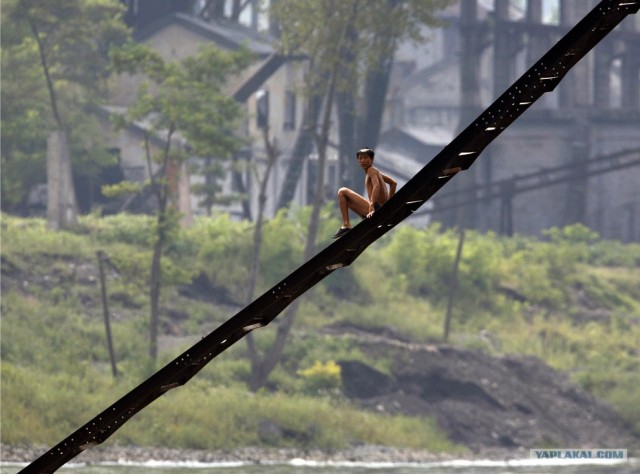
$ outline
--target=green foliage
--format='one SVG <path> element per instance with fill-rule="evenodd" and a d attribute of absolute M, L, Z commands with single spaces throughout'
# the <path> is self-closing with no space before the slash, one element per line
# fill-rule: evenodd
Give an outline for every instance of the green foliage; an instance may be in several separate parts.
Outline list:
<path fill-rule="evenodd" d="M 588 245 L 598 240 L 599 240 L 599 235 L 582 224 L 574 224 L 561 228 L 553 227 L 542 232 L 546 236 L 554 243 L 568 243 L 582 250 L 582 254 L 584 255 L 586 249 L 580 245 Z"/>
<path fill-rule="evenodd" d="M 111 244 L 116 243 L 127 244 L 142 248 L 149 248 L 154 234 L 155 220 L 152 216 L 144 215 L 133 215 L 122 213 L 109 216 L 100 217 L 95 215 L 84 216 L 80 222 L 96 241 L 103 244 Z"/>
<path fill-rule="evenodd" d="M 281 0 L 270 4 L 270 12 L 279 22 L 282 31 L 280 41 L 281 48 L 287 53 L 303 52 L 313 58 L 315 80 L 320 84 L 336 66 L 344 76 L 340 88 L 355 91 L 359 80 L 363 75 L 363 68 L 376 69 L 387 62 L 402 39 L 409 38 L 415 40 L 421 39 L 420 27 L 426 24 L 433 25 L 438 23 L 435 14 L 437 10 L 453 2 L 445 0 L 405 0 L 398 2 L 373 2 L 362 9 L 357 0 L 348 0 L 335 3 L 319 2 L 312 0 Z"/>
<path fill-rule="evenodd" d="M 229 449 L 239 446 L 291 446 L 333 449 L 346 447 L 351 444 L 364 442 L 427 449 L 437 452 L 451 450 L 453 446 L 439 431 L 433 421 L 414 418 L 385 416 L 362 412 L 348 405 L 311 397 L 270 394 L 254 395 L 243 389 L 211 385 L 195 379 L 189 387 L 176 390 L 159 399 L 136 416 L 116 433 L 117 443 L 144 446 L 170 446 L 175 448 L 214 449 Z M 2 442 L 8 444 L 53 444 L 86 421 L 89 417 L 108 406 L 114 396 L 130 388 L 131 379 L 115 381 L 88 368 L 82 377 L 47 374 L 18 367 L 3 361 L 2 408 Z M 264 440 L 259 437 L 261 420 L 271 420 L 296 436 L 277 440 Z M 37 385 L 40 390 L 32 390 Z"/>
<path fill-rule="evenodd" d="M 340 388 L 342 384 L 341 375 L 341 368 L 335 361 L 331 360 L 326 362 L 316 361 L 312 366 L 298 371 L 303 380 L 303 391 L 308 394 L 314 395 L 333 392 Z"/>
<path fill-rule="evenodd" d="M 11 444 L 53 444 L 84 423 L 99 410 L 103 409 L 108 398 L 113 395 L 112 385 L 108 378 L 100 375 L 85 363 L 76 369 L 74 378 L 64 373 L 43 371 L 34 367 L 14 364 L 3 359 L 1 366 L 2 374 L 2 396 L 1 415 L 3 427 L 2 434 L 2 443 Z"/>
<path fill-rule="evenodd" d="M 262 271 L 263 281 L 262 287 L 266 290 L 288 275 L 291 270 L 301 263 L 304 245 L 306 238 L 306 228 L 301 226 L 297 220 L 288 217 L 285 210 L 281 210 L 275 217 L 266 222 L 263 228 L 263 238 L 260 263 Z"/>
<path fill-rule="evenodd" d="M 144 45 L 130 42 L 110 50 L 111 66 L 116 73 L 138 74 L 143 78 L 135 99 L 125 114 L 113 118 L 113 123 L 121 128 L 144 120 L 149 126 L 144 132 L 144 153 L 150 169 L 152 161 L 158 164 L 158 169 L 151 179 L 158 209 L 151 242 L 153 250 L 147 255 L 151 266 L 147 279 L 137 281 L 149 281 L 151 304 L 150 330 L 151 336 L 151 354 L 155 357 L 159 319 L 157 308 L 163 285 L 186 283 L 195 275 L 203 271 L 201 265 L 174 264 L 171 257 L 180 255 L 180 251 L 189 251 L 188 239 L 183 239 L 179 224 L 180 215 L 174 205 L 177 197 L 173 186 L 183 164 L 192 156 L 204 157 L 210 162 L 214 159 L 224 160 L 229 158 L 241 147 L 242 141 L 230 131 L 235 130 L 242 116 L 241 106 L 223 90 L 230 78 L 244 69 L 250 63 L 250 56 L 246 50 L 229 53 L 212 46 L 202 47 L 195 56 L 172 62 L 165 61 L 159 53 Z M 228 254 L 221 255 L 212 247 L 197 250 L 196 254 L 207 261 L 214 257 L 222 260 L 236 257 L 235 265 L 241 265 L 243 258 L 237 253 L 233 255 L 231 246 L 227 246 Z M 223 166 L 210 167 L 204 181 L 213 185 L 206 189 L 212 192 L 218 189 L 217 183 L 225 176 L 227 170 Z M 120 266 L 128 265 L 132 272 L 140 274 L 140 267 L 132 257 L 120 260 Z M 105 191 L 118 193 L 132 190 L 130 185 L 123 184 Z M 162 138 L 164 145 L 157 150 L 150 141 L 153 136 Z M 213 271 L 205 272 L 211 281 L 217 283 L 219 277 L 214 266 Z M 237 276 L 246 281 L 245 266 L 239 266 Z M 215 202 L 217 195 L 207 195 L 208 206 Z M 240 281 L 232 281 L 234 288 L 241 288 Z M 237 300 L 243 301 L 241 293 L 236 295 Z M 216 234 L 217 243 L 221 243 L 221 236 Z"/>
<path fill-rule="evenodd" d="M 82 314 L 82 310 L 70 295 L 54 288 L 49 296 L 53 304 L 43 305 L 38 299 L 25 297 L 14 293 L 3 295 L 1 306 L 3 317 L 3 336 L 1 342 L 3 360 L 10 362 L 37 366 L 53 372 L 61 367 L 76 367 L 86 361 L 105 360 L 106 350 L 103 334 L 98 325 L 87 324 Z M 34 334 L 33 327 L 41 328 Z M 70 345 L 70 340 L 76 341 Z M 55 357 L 50 356 L 54 353 Z"/>
<path fill-rule="evenodd" d="M 104 97 L 108 62 L 107 51 L 111 45 L 124 41 L 129 34 L 122 19 L 123 5 L 117 0 L 98 0 L 84 1 L 54 0 L 43 2 L 20 0 L 7 0 L 2 3 L 2 144 L 2 209 L 16 212 L 24 209 L 29 191 L 32 186 L 46 181 L 46 159 L 47 137 L 53 129 L 63 126 L 69 131 L 71 154 L 76 175 L 82 178 L 96 176 L 103 167 L 113 164 L 114 157 L 106 151 L 101 139 L 101 127 L 95 115 L 95 105 Z M 42 59 L 46 60 L 46 79 Z M 53 109 L 54 102 L 57 114 Z"/>
<path fill-rule="evenodd" d="M 102 193 L 105 197 L 112 198 L 120 196 L 126 194 L 134 194 L 142 191 L 149 183 L 142 183 L 126 181 L 121 182 L 116 184 L 110 185 L 103 185 L 101 189 Z"/>
<path fill-rule="evenodd" d="M 401 228 L 387 246 L 380 251 L 385 272 L 396 274 L 400 277 L 394 284 L 400 293 L 406 292 L 414 296 L 425 296 L 431 301 L 441 305 L 447 301 L 459 237 L 455 231 L 451 230 L 442 231 L 439 226 L 433 225 L 423 231 L 407 226 Z M 495 239 L 490 236 L 481 236 L 472 232 L 466 232 L 459 269 L 456 293 L 456 304 L 462 306 L 465 310 L 480 307 L 494 308 L 495 303 L 490 296 L 494 293 L 500 282 L 502 274 L 500 245 L 495 246 Z"/>
<path fill-rule="evenodd" d="M 150 125 L 149 133 L 168 140 L 170 145 L 157 155 L 147 157 L 162 164 L 164 170 L 173 162 L 182 163 L 190 156 L 204 157 L 203 165 L 192 165 L 196 167 L 203 166 L 206 185 L 200 189 L 206 194 L 205 201 L 210 207 L 219 198 L 220 182 L 229 170 L 220 163 L 230 158 L 243 144 L 242 140 L 231 131 L 237 129 L 242 117 L 241 105 L 224 90 L 228 80 L 248 66 L 253 58 L 247 50 L 242 49 L 235 52 L 226 52 L 213 46 L 204 46 L 193 56 L 178 62 L 165 62 L 160 54 L 142 44 L 128 43 L 110 51 L 112 68 L 117 73 L 141 74 L 146 78 L 141 84 L 135 101 L 129 108 L 127 114 L 113 117 L 113 123 L 121 127 L 145 119 Z M 189 145 L 189 153 L 185 152 L 182 141 Z M 175 133 L 181 134 L 179 140 Z"/>
<path fill-rule="evenodd" d="M 193 238 L 197 238 L 199 247 L 196 258 L 199 267 L 207 276 L 212 283 L 228 288 L 239 302 L 243 302 L 247 296 L 242 292 L 248 277 L 251 248 L 251 235 L 249 226 L 246 222 L 238 225 L 231 225 L 229 215 L 223 215 L 215 219 L 197 219 L 189 233 Z"/>
<path fill-rule="evenodd" d="M 52 232 L 47 231 L 45 220 L 37 218 L 21 219 L 2 213 L 2 252 L 26 255 L 33 252 L 61 257 L 87 256 L 90 247 L 85 237 L 68 231 Z"/>
<path fill-rule="evenodd" d="M 624 243 L 617 241 L 601 240 L 593 243 L 590 247 L 591 251 L 589 257 L 589 263 L 600 266 L 627 267 L 636 267 L 640 266 L 640 244 L 636 243 Z"/>
<path fill-rule="evenodd" d="M 159 399 L 116 434 L 114 441 L 121 443 L 221 448 L 252 444 L 340 447 L 359 442 L 451 450 L 430 421 L 376 416 L 351 408 L 335 390 L 340 380 L 329 360 L 359 360 L 387 373 L 392 362 L 364 355 L 358 337 L 335 333 L 339 327 L 361 327 L 377 334 L 392 333 L 418 343 L 441 338 L 450 275 L 459 234 L 434 226 L 420 230 L 403 226 L 379 241 L 353 263 L 347 279 L 340 270 L 302 298 L 299 322 L 285 348 L 283 360 L 265 390 L 251 396 L 244 388 L 250 369 L 243 343 L 228 349 L 184 388 Z M 75 232 L 49 232 L 43 220 L 1 216 L 3 296 L 2 301 L 2 442 L 54 443 L 148 376 L 152 366 L 144 349 L 148 341 L 148 262 L 155 221 L 145 216 L 84 216 Z M 496 353 L 531 354 L 570 374 L 589 391 L 610 401 L 629 424 L 640 427 L 637 393 L 640 338 L 640 255 L 638 246 L 616 243 L 612 252 L 625 258 L 606 258 L 607 266 L 593 266 L 605 253 L 603 241 L 581 229 L 557 229 L 544 240 L 520 236 L 508 239 L 489 234 L 466 232 L 454 308 L 452 342 Z M 167 284 L 161 321 L 166 337 L 180 337 L 180 346 L 160 352 L 160 363 L 165 363 L 234 314 L 236 308 L 183 298 L 178 289 L 202 270 L 218 285 L 243 298 L 251 243 L 252 225 L 223 216 L 197 218 L 190 229 L 178 229 L 167 250 L 163 274 Z M 309 209 L 288 216 L 281 214 L 267 224 L 260 286 L 265 289 L 299 265 Z M 107 283 L 117 361 L 122 378 L 111 381 L 94 252 L 103 249 L 119 271 L 107 267 Z M 272 421 L 300 437 L 265 441 L 257 436 L 260 421 Z M 259 351 L 272 342 L 276 332 L 270 327 L 254 332 Z M 333 278 L 347 286 L 342 297 L 335 297 Z M 71 414 L 68 400 L 74 400 L 81 412 Z"/>
<path fill-rule="evenodd" d="M 626 420 L 636 435 L 640 435 L 640 417 L 638 411 L 640 404 L 640 394 L 637 389 L 640 385 L 640 377 L 638 369 L 633 371 L 621 372 L 617 371 L 613 373 L 608 371 L 597 373 L 587 379 L 589 382 L 583 385 L 596 396 L 609 400 L 618 412 L 622 419 Z"/>
<path fill-rule="evenodd" d="M 46 181 L 46 165 L 45 160 L 48 111 L 47 97 L 40 71 L 35 67 L 37 59 L 33 41 L 28 41 L 10 48 L 7 31 L 17 26 L 8 24 L 6 10 L 3 4 L 2 15 L 2 45 L 1 54 L 2 84 L 0 90 L 2 107 L 1 112 L 1 123 L 2 133 L 1 138 L 2 176 L 2 209 L 18 209 L 25 201 L 31 186 L 37 183 Z M 28 93 L 24 93 L 24 84 L 33 84 Z"/>

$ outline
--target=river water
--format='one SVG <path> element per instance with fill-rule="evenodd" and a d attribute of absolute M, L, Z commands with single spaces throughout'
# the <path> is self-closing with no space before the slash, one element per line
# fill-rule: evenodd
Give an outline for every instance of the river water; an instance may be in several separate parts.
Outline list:
<path fill-rule="evenodd" d="M 414 464 L 370 463 L 324 463 L 295 460 L 285 463 L 262 464 L 232 463 L 193 463 L 149 462 L 136 464 L 110 463 L 91 465 L 78 465 L 71 464 L 62 468 L 56 472 L 70 474 L 255 474 L 557 474 L 640 474 L 640 460 L 633 459 L 625 462 L 614 463 L 587 464 L 582 462 L 560 461 L 553 463 L 528 459 L 505 461 L 451 461 Z M 24 465 L 0 463 L 0 473 L 5 474 L 16 474 Z"/>

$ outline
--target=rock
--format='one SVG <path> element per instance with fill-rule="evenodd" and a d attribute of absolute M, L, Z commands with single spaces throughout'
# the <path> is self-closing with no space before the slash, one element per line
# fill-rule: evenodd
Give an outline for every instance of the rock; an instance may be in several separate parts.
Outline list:
<path fill-rule="evenodd" d="M 369 398 L 384 395 L 389 393 L 396 389 L 394 382 L 390 377 L 358 361 L 339 361 L 337 362 L 341 369 L 343 388 L 346 395 L 351 398 Z"/>

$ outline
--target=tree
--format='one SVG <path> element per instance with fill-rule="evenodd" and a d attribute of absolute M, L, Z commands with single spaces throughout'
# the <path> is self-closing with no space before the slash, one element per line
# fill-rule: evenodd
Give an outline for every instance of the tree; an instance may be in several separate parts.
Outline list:
<path fill-rule="evenodd" d="M 136 100 L 130 107 L 126 115 L 115 117 L 120 127 L 145 119 L 150 124 L 144 134 L 145 155 L 149 168 L 150 182 L 157 205 L 157 217 L 150 274 L 150 344 L 149 355 L 154 362 L 157 357 L 157 343 L 159 316 L 159 305 L 162 282 L 161 262 L 165 246 L 171 239 L 172 232 L 176 229 L 179 216 L 175 204 L 176 199 L 174 171 L 180 169 L 189 156 L 212 157 L 219 161 L 228 160 L 242 144 L 242 140 L 228 130 L 234 129 L 242 115 L 240 106 L 233 98 L 223 93 L 223 87 L 231 76 L 246 68 L 251 56 L 244 50 L 229 54 L 211 46 L 203 48 L 194 56 L 186 58 L 180 62 L 165 62 L 159 55 L 143 45 L 129 44 L 113 52 L 112 59 L 115 71 L 119 73 L 142 73 L 147 79 L 141 84 Z M 160 150 L 154 152 L 151 146 L 151 136 L 160 137 L 164 145 Z"/>
<path fill-rule="evenodd" d="M 318 8 L 307 11 L 315 15 L 310 21 L 317 21 L 328 14 L 340 19 L 333 30 L 319 28 L 314 30 L 316 40 L 328 42 L 331 46 L 325 50 L 323 60 L 313 64 L 306 77 L 306 89 L 317 96 L 325 98 L 325 106 L 320 125 L 314 124 L 314 138 L 318 154 L 318 163 L 317 180 L 304 254 L 304 259 L 308 260 L 314 253 L 319 221 L 320 210 L 324 201 L 324 174 L 331 116 L 334 96 L 337 86 L 339 61 L 329 59 L 338 57 L 349 27 L 354 17 L 355 4 L 332 2 L 311 2 Z M 251 390 L 255 391 L 264 386 L 269 375 L 280 361 L 286 341 L 291 330 L 298 306 L 298 299 L 292 303 L 279 325 L 274 343 L 261 356 L 257 351 L 252 339 L 248 340 L 252 371 L 249 386 Z M 290 7 L 294 14 L 299 13 L 295 1 Z M 296 48 L 287 46 L 285 41 L 285 52 L 293 52 Z M 317 101 L 307 100 L 307 107 L 315 105 Z M 325 67 L 313 70 L 316 63 Z M 277 2 L 275 6 L 281 6 L 286 2 Z M 274 14 L 278 16 L 278 10 L 274 8 Z M 309 115 L 316 116 L 312 111 Z M 330 6 L 335 8 L 325 9 Z"/>
<path fill-rule="evenodd" d="M 44 2 L 32 0 L 10 0 L 3 3 L 3 68 L 17 64 L 20 71 L 25 73 L 24 77 L 11 74 L 10 90 L 33 91 L 32 95 L 7 95 L 3 89 L 3 105 L 8 98 L 11 116 L 3 112 L 3 125 L 9 125 L 10 134 L 6 140 L 3 133 L 3 164 L 9 165 L 8 170 L 20 169 L 19 161 L 24 160 L 33 165 L 46 150 L 46 172 L 48 188 L 47 211 L 49 228 L 56 229 L 72 226 L 76 221 L 78 210 L 72 176 L 71 150 L 90 150 L 93 159 L 98 145 L 93 137 L 81 136 L 72 129 L 82 124 L 91 123 L 91 106 L 104 96 L 108 62 L 107 52 L 111 44 L 126 40 L 128 33 L 122 19 L 123 5 L 116 0 L 55 0 Z M 26 187 L 23 183 L 20 192 L 24 196 Z M 29 137 L 35 139 L 33 143 L 26 141 Z M 108 154 L 102 153 L 100 157 L 105 158 Z"/>
<path fill-rule="evenodd" d="M 363 189 L 363 181 L 359 175 L 359 168 L 353 157 L 354 148 L 369 147 L 375 148 L 379 137 L 389 81 L 395 52 L 401 41 L 408 40 L 419 42 L 425 41 L 422 31 L 423 25 L 436 26 L 440 23 L 435 15 L 436 11 L 453 2 L 449 0 L 424 1 L 420 0 L 384 0 L 368 3 L 366 8 L 359 9 L 357 24 L 367 26 L 352 29 L 349 36 L 349 47 L 343 51 L 345 63 L 344 86 L 340 92 L 341 98 L 337 103 L 340 144 L 340 157 L 345 185 L 357 189 Z"/>
<path fill-rule="evenodd" d="M 362 88 L 360 79 L 365 71 L 377 71 L 383 63 L 389 65 L 399 39 L 407 37 L 420 38 L 419 25 L 425 22 L 434 23 L 434 9 L 450 2 L 443 0 L 426 1 L 417 0 L 405 1 L 395 0 L 372 2 L 361 0 L 328 0 L 320 2 L 313 0 L 280 0 L 272 3 L 271 13 L 281 27 L 281 48 L 285 54 L 304 53 L 309 59 L 305 81 L 307 117 L 318 117 L 317 122 L 310 124 L 318 157 L 315 190 L 303 259 L 308 260 L 314 255 L 321 211 L 327 194 L 324 180 L 328 147 L 336 99 L 340 94 L 342 103 L 345 97 L 355 97 Z M 250 346 L 252 372 L 249 384 L 251 390 L 257 390 L 265 384 L 270 373 L 279 363 L 297 312 L 299 299 L 292 303 L 278 326 L 275 342 L 261 356 Z M 372 105 L 369 110 L 377 110 L 380 115 L 383 107 Z M 338 115 L 345 116 L 344 109 Z M 341 140 L 352 138 L 341 136 Z"/>
<path fill-rule="evenodd" d="M 36 52 L 31 41 L 23 39 L 26 33 L 20 31 L 22 23 L 10 21 L 7 11 L 3 4 L 1 32 L 2 36 L 1 61 L 2 76 L 1 99 L 1 124 L 2 187 L 2 211 L 25 214 L 28 195 L 31 188 L 37 183 L 46 182 L 46 164 L 45 160 L 47 129 L 49 127 L 46 89 L 38 65 Z"/>
<path fill-rule="evenodd" d="M 257 177 L 260 184 L 258 199 L 258 207 L 255 224 L 253 238 L 253 249 L 248 283 L 247 286 L 247 305 L 253 300 L 256 286 L 260 269 L 260 257 L 262 244 L 265 206 L 267 201 L 267 187 L 272 170 L 279 156 L 279 152 L 274 142 L 269 139 L 269 129 L 266 125 L 263 129 L 263 139 L 267 160 L 265 169 L 262 175 Z M 261 387 L 264 382 L 260 376 L 262 372 L 261 366 L 262 362 L 256 345 L 252 333 L 248 333 L 246 337 L 247 346 L 252 369 L 252 375 L 249 384 L 250 388 L 255 391 Z M 256 175 L 258 171 L 256 168 Z"/>

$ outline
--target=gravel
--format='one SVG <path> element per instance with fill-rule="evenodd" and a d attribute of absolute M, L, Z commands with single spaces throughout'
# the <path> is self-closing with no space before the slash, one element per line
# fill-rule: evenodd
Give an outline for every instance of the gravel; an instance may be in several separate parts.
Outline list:
<path fill-rule="evenodd" d="M 211 451 L 187 449 L 176 449 L 160 447 L 114 446 L 94 447 L 73 458 L 72 462 L 91 464 L 95 463 L 118 462 L 143 463 L 151 461 L 214 463 L 239 462 L 255 464 L 272 463 L 282 463 L 297 459 L 310 461 L 340 463 L 345 462 L 368 463 L 419 463 L 461 459 L 495 459 L 504 460 L 528 457 L 529 453 L 522 449 L 508 450 L 487 450 L 480 452 L 434 453 L 424 450 L 414 450 L 384 446 L 363 445 L 341 450 L 328 450 L 312 449 L 304 450 L 285 448 L 246 447 L 230 450 Z M 48 447 L 3 445 L 0 448 L 0 461 L 7 463 L 30 463 L 47 451 Z"/>

